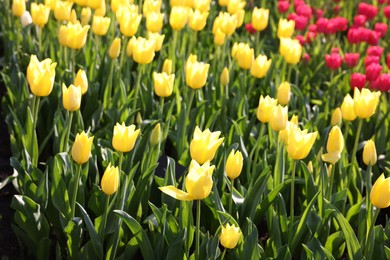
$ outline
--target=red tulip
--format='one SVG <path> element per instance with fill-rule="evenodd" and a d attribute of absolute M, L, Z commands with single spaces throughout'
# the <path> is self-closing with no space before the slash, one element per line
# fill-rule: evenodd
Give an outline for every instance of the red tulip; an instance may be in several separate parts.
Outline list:
<path fill-rule="evenodd" d="M 369 47 L 368 47 L 367 51 L 367 55 L 370 56 L 376 56 L 380 57 L 381 56 L 383 52 L 383 48 L 379 46 L 371 46 Z"/>
<path fill-rule="evenodd" d="M 312 16 L 312 11 L 310 6 L 306 4 L 301 4 L 296 7 L 296 13 L 301 16 L 304 16 L 310 19 Z"/>
<path fill-rule="evenodd" d="M 365 23 L 367 19 L 366 16 L 362 15 L 356 15 L 354 18 L 354 25 L 358 26 L 356 27 L 364 26 Z"/>
<path fill-rule="evenodd" d="M 374 29 L 375 31 L 380 33 L 380 37 L 381 37 L 385 36 L 388 28 L 388 25 L 385 23 L 376 23 Z"/>
<path fill-rule="evenodd" d="M 366 82 L 366 75 L 359 73 L 353 73 L 350 78 L 350 84 L 352 91 L 356 86 L 358 89 L 362 89 L 365 86 Z"/>
<path fill-rule="evenodd" d="M 344 59 L 346 64 L 347 64 L 347 66 L 351 68 L 356 66 L 359 60 L 360 54 L 361 53 L 345 53 Z"/>
<path fill-rule="evenodd" d="M 334 70 L 338 69 L 341 65 L 342 61 L 340 54 L 336 53 L 332 53 L 329 55 L 325 55 L 325 60 L 326 66 L 330 69 Z"/>
<path fill-rule="evenodd" d="M 256 29 L 253 27 L 252 23 L 249 23 L 245 25 L 245 29 L 246 29 L 248 33 L 252 34 L 256 33 Z"/>
<path fill-rule="evenodd" d="M 359 14 L 363 15 L 367 17 L 367 20 L 371 20 L 377 15 L 378 9 L 378 8 L 372 5 L 370 5 L 366 3 L 362 2 L 363 3 L 359 3 L 358 8 L 358 14 Z"/>
<path fill-rule="evenodd" d="M 385 8 L 384 6 L 383 12 L 387 19 L 390 19 L 390 6 L 386 6 Z"/>
<path fill-rule="evenodd" d="M 278 4 L 278 9 L 279 13 L 286 13 L 288 11 L 290 4 L 288 1 L 279 1 Z"/>
<path fill-rule="evenodd" d="M 382 66 L 376 63 L 371 63 L 366 69 L 366 78 L 368 81 L 372 81 L 376 80 L 379 76 L 381 72 L 382 68 Z"/>
<path fill-rule="evenodd" d="M 369 65 L 370 65 L 374 63 L 379 64 L 380 57 L 378 56 L 366 56 L 365 59 L 364 64 L 366 69 Z"/>
<path fill-rule="evenodd" d="M 370 86 L 372 89 L 376 89 L 382 91 L 382 92 L 386 92 L 390 91 L 390 74 L 381 74 L 375 81 L 371 82 Z"/>

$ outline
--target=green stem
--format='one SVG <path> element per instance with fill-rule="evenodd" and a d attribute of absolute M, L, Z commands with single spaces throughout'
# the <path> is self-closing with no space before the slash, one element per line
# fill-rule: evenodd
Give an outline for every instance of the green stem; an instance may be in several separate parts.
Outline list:
<path fill-rule="evenodd" d="M 160 97 L 160 107 L 159 111 L 160 115 L 160 120 L 162 124 L 164 120 L 164 112 L 163 114 L 164 110 L 164 97 Z"/>
<path fill-rule="evenodd" d="M 143 73 L 144 65 L 140 64 L 138 70 L 137 79 L 135 87 L 135 93 L 134 97 L 133 106 L 132 110 L 135 111 L 137 107 L 137 103 L 138 99 L 140 85 L 141 79 Z"/>
<path fill-rule="evenodd" d="M 195 259 L 198 260 L 199 260 L 199 258 L 200 252 L 199 254 L 200 246 L 200 227 L 201 209 L 201 200 L 197 200 L 197 209 L 196 226 L 196 246 Z"/>
<path fill-rule="evenodd" d="M 65 139 L 65 144 L 64 142 L 65 147 L 64 152 L 67 152 L 68 151 L 68 147 L 69 137 L 72 125 L 73 113 L 74 112 L 68 111 L 67 112 L 67 116 L 68 118 L 67 123 L 68 125 L 66 134 Z"/>
<path fill-rule="evenodd" d="M 292 241 L 293 234 L 294 216 L 294 206 L 295 188 L 295 178 L 296 166 L 298 162 L 299 161 L 295 160 L 293 162 L 293 168 L 291 178 L 291 183 L 290 202 L 290 217 L 289 236 L 289 241 Z"/>
<path fill-rule="evenodd" d="M 76 217 L 75 216 L 75 205 L 76 205 L 78 189 L 82 166 L 78 164 L 75 166 L 77 167 L 76 180 L 74 184 L 74 191 L 72 197 L 72 218 Z"/>
<path fill-rule="evenodd" d="M 105 211 L 103 217 L 102 224 L 100 230 L 100 237 L 102 244 L 103 244 L 105 232 L 106 226 L 107 218 L 109 207 L 110 195 L 107 195 L 105 199 Z"/>
<path fill-rule="evenodd" d="M 172 63 L 172 72 L 175 73 L 176 54 L 176 48 L 178 36 L 179 31 L 174 30 L 173 32 L 173 36 L 172 45 L 170 45 L 169 54 L 170 59 L 171 57 Z"/>
<path fill-rule="evenodd" d="M 231 179 L 230 186 L 230 190 L 231 192 L 229 202 L 229 212 L 232 216 L 233 213 L 232 211 L 233 199 L 233 195 L 234 183 L 234 179 Z"/>
<path fill-rule="evenodd" d="M 74 49 L 72 49 L 72 72 L 73 80 L 75 79 L 76 71 L 76 50 Z"/>
<path fill-rule="evenodd" d="M 103 106 L 106 110 L 111 104 L 112 84 L 114 68 L 115 60 L 111 60 L 110 68 L 109 73 L 108 79 L 107 81 L 106 88 L 104 91 L 103 102 Z"/>
<path fill-rule="evenodd" d="M 349 134 L 350 125 L 350 121 L 346 121 L 345 124 L 345 130 L 343 135 L 344 137 L 344 141 L 345 145 L 347 143 L 347 139 Z"/>
<path fill-rule="evenodd" d="M 332 165 L 331 171 L 330 174 L 329 188 L 327 196 L 328 200 L 330 201 L 332 195 L 333 185 L 334 179 L 335 165 Z"/>
<path fill-rule="evenodd" d="M 189 120 L 189 117 L 192 105 L 196 90 L 191 88 L 190 96 L 189 101 L 186 107 L 185 114 L 186 115 L 184 120 L 182 122 L 181 126 L 179 130 L 179 135 L 180 141 L 179 139 L 178 154 L 180 155 L 184 152 L 184 148 L 186 141 L 187 134 L 186 133 L 187 124 L 187 120 Z"/>
<path fill-rule="evenodd" d="M 359 140 L 362 127 L 363 121 L 361 118 L 358 118 L 359 122 L 358 121 L 358 126 L 357 130 L 354 144 L 351 157 L 351 164 L 353 164 L 356 159 L 356 156 L 357 148 Z"/>
<path fill-rule="evenodd" d="M 370 235 L 371 229 L 373 229 L 375 222 L 375 220 L 373 224 L 372 217 L 372 205 L 370 201 L 371 183 L 371 165 L 368 165 L 366 175 L 366 208 L 367 212 L 366 227 L 366 235 L 367 233 L 366 242 L 366 246 L 364 252 L 366 257 L 370 256 L 366 254 L 368 254 L 370 250 L 369 245 L 370 247 Z M 368 259 L 370 258 L 365 258 Z"/>
<path fill-rule="evenodd" d="M 377 208 L 372 219 L 368 233 L 366 239 L 366 245 L 364 251 L 365 259 L 371 259 L 372 254 L 373 250 L 373 245 L 375 236 L 375 232 L 374 227 L 375 229 L 375 223 L 381 209 Z M 372 212 L 372 205 L 370 202 L 370 209 Z"/>
<path fill-rule="evenodd" d="M 38 115 L 40 103 L 40 97 L 35 95 L 33 97 L 33 112 L 32 110 L 33 116 L 33 129 L 35 132 L 36 128 L 38 119 Z"/>
<path fill-rule="evenodd" d="M 224 248 L 221 258 L 221 260 L 223 260 L 225 256 L 226 252 L 226 248 Z"/>
<path fill-rule="evenodd" d="M 255 55 L 258 55 L 261 49 L 259 48 L 260 36 L 261 32 L 259 31 L 256 32 L 255 43 L 255 51 L 256 51 Z"/>

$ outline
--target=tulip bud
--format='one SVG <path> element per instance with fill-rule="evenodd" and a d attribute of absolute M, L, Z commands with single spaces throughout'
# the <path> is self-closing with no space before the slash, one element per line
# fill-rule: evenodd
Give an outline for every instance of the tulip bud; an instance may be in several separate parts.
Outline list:
<path fill-rule="evenodd" d="M 12 7 L 12 11 L 13 15 L 18 16 L 16 17 L 21 17 L 26 10 L 26 7 L 25 0 L 13 0 Z"/>
<path fill-rule="evenodd" d="M 264 78 L 269 69 L 271 65 L 272 61 L 271 59 L 268 60 L 267 56 L 261 54 L 257 56 L 250 69 L 250 71 L 251 75 L 257 78 Z"/>
<path fill-rule="evenodd" d="M 138 112 L 136 118 L 136 123 L 139 125 L 141 125 L 143 120 L 140 112 Z"/>
<path fill-rule="evenodd" d="M 63 84 L 62 87 L 63 96 L 62 97 L 64 109 L 65 109 L 72 112 L 77 110 L 80 108 L 81 100 L 81 96 L 82 96 L 80 87 L 75 87 L 74 85 L 70 85 L 69 88 L 66 88 L 65 84 Z"/>
<path fill-rule="evenodd" d="M 328 162 L 332 164 L 334 164 L 340 159 L 342 150 L 344 149 L 344 138 L 342 133 L 339 127 L 336 125 L 337 126 L 333 126 L 329 134 L 326 147 L 327 149 L 327 153 L 322 155 L 322 160 Z"/>
<path fill-rule="evenodd" d="M 165 59 L 163 64 L 162 71 L 163 72 L 164 72 L 169 75 L 172 73 L 172 60 L 168 59 Z"/>
<path fill-rule="evenodd" d="M 62 46 L 66 47 L 68 45 L 67 42 L 68 33 L 68 29 L 66 25 L 60 25 L 59 31 L 58 34 L 59 44 Z"/>
<path fill-rule="evenodd" d="M 109 164 L 104 173 L 101 182 L 101 188 L 103 192 L 107 195 L 111 195 L 115 193 L 117 190 L 119 186 L 120 176 L 118 167 L 114 167 Z"/>
<path fill-rule="evenodd" d="M 313 174 L 314 170 L 313 171 L 313 166 L 312 161 L 309 161 L 308 165 L 307 166 L 307 167 L 309 171 L 309 173 Z"/>
<path fill-rule="evenodd" d="M 302 47 L 299 42 L 298 40 L 294 40 L 287 38 L 281 38 L 280 47 L 280 52 L 283 57 L 288 64 L 293 64 L 293 65 L 297 64 L 300 60 L 302 53 Z"/>
<path fill-rule="evenodd" d="M 243 157 L 241 152 L 240 151 L 236 151 L 235 153 L 234 148 L 230 153 L 227 159 L 225 169 L 227 176 L 232 180 L 238 177 L 241 173 L 243 165 Z"/>
<path fill-rule="evenodd" d="M 21 22 L 23 27 L 25 27 L 31 24 L 32 22 L 32 18 L 29 11 L 25 11 L 22 15 L 21 18 Z"/>
<path fill-rule="evenodd" d="M 84 26 L 89 24 L 91 17 L 91 9 L 88 7 L 84 7 L 83 9 L 82 7 L 81 16 L 81 25 Z M 96 11 L 95 14 L 96 16 Z"/>
<path fill-rule="evenodd" d="M 354 108 L 354 101 L 350 95 L 348 93 L 344 98 L 343 102 L 341 106 L 341 113 L 344 120 L 351 121 L 355 120 L 357 116 L 356 115 Z"/>
<path fill-rule="evenodd" d="M 266 28 L 268 24 L 269 14 L 269 10 L 267 9 L 259 8 L 255 7 L 252 13 L 252 22 L 253 28 L 254 28 L 258 31 L 262 31 Z"/>
<path fill-rule="evenodd" d="M 73 3 L 74 2 L 68 1 L 56 1 L 56 3 L 54 11 L 54 16 L 56 20 L 61 21 L 68 21 L 70 18 L 71 11 Z"/>
<path fill-rule="evenodd" d="M 291 37 L 294 32 L 295 24 L 294 20 L 289 20 L 289 21 L 285 19 L 280 19 L 279 21 L 277 33 L 278 38 L 283 38 L 281 37 L 287 38 L 291 38 Z"/>
<path fill-rule="evenodd" d="M 80 23 L 73 24 L 68 22 L 66 31 L 67 33 L 67 46 L 72 49 L 80 49 L 85 45 L 88 31 L 90 27 L 89 25 L 83 26 L 82 27 Z"/>
<path fill-rule="evenodd" d="M 118 38 L 115 38 L 111 45 L 109 49 L 109 55 L 111 59 L 115 59 L 119 57 L 121 46 L 121 39 L 117 37 Z"/>
<path fill-rule="evenodd" d="M 288 115 L 288 108 L 287 106 L 283 107 L 281 105 L 277 105 L 272 108 L 272 111 L 269 123 L 270 123 L 271 128 L 275 131 L 279 131 L 285 129 L 286 127 Z"/>
<path fill-rule="evenodd" d="M 51 92 L 53 88 L 54 81 L 55 75 L 55 70 L 57 63 L 52 63 L 52 60 L 48 58 L 40 62 L 35 55 L 31 55 L 29 64 L 27 68 L 27 80 L 29 84 L 31 92 L 36 96 L 48 96 Z"/>
<path fill-rule="evenodd" d="M 235 32 L 238 23 L 237 16 L 231 15 L 228 13 L 220 13 L 221 20 L 220 23 L 220 28 L 222 32 L 229 36 L 230 36 Z"/>
<path fill-rule="evenodd" d="M 92 29 L 93 33 L 97 35 L 102 36 L 106 34 L 110 25 L 110 21 L 111 21 L 109 17 L 103 17 L 94 15 L 93 18 L 92 25 Z"/>
<path fill-rule="evenodd" d="M 30 9 L 31 7 L 31 13 L 32 19 L 34 24 L 41 28 L 48 22 L 48 20 L 50 12 L 50 8 L 42 4 L 31 3 Z"/>
<path fill-rule="evenodd" d="M 152 32 L 157 33 L 161 31 L 163 26 L 164 14 L 160 13 L 152 12 L 146 15 L 146 27 L 148 31 Z"/>
<path fill-rule="evenodd" d="M 340 126 L 342 121 L 342 113 L 340 108 L 339 107 L 335 109 L 332 114 L 331 121 L 331 125 L 333 126 L 337 125 Z"/>
<path fill-rule="evenodd" d="M 149 141 L 152 146 L 154 146 L 160 143 L 161 141 L 161 127 L 159 122 L 153 129 L 151 132 Z"/>
<path fill-rule="evenodd" d="M 269 97 L 268 95 L 264 98 L 261 94 L 257 111 L 257 116 L 258 120 L 262 122 L 262 123 L 266 123 L 270 121 L 273 108 L 277 104 L 277 100 Z"/>
<path fill-rule="evenodd" d="M 229 82 L 229 71 L 227 67 L 224 67 L 221 74 L 220 79 L 220 83 L 221 81 L 222 86 L 227 86 Z"/>
<path fill-rule="evenodd" d="M 134 45 L 136 41 L 136 38 L 133 36 L 128 42 L 128 43 L 126 47 L 126 55 L 129 57 L 131 57 L 133 54 Z"/>
<path fill-rule="evenodd" d="M 372 140 L 368 140 L 365 144 L 364 146 L 363 153 L 363 160 L 365 164 L 371 166 L 375 165 L 375 164 L 377 160 L 377 156 L 375 144 Z"/>
<path fill-rule="evenodd" d="M 154 48 L 155 50 L 155 41 L 151 40 L 146 40 L 145 38 L 139 37 L 134 41 L 133 50 L 133 60 L 140 64 L 148 64 L 152 62 L 155 55 Z"/>
<path fill-rule="evenodd" d="M 225 32 L 224 34 L 220 29 L 217 29 L 216 33 L 214 35 L 214 43 L 218 46 L 222 46 L 224 44 L 226 36 Z"/>
<path fill-rule="evenodd" d="M 361 118 L 368 118 L 372 116 L 375 112 L 377 106 L 379 102 L 379 98 L 381 94 L 379 91 L 375 92 L 371 92 L 369 89 L 363 88 L 360 93 L 359 88 L 355 88 L 354 95 L 354 109 L 357 116 Z"/>
<path fill-rule="evenodd" d="M 125 9 L 121 10 L 121 8 L 125 8 L 121 6 L 118 12 L 122 11 L 122 13 L 118 18 L 119 25 L 121 33 L 126 36 L 130 37 L 134 36 L 138 29 L 142 18 L 142 15 L 137 14 L 139 13 L 129 11 L 125 11 Z"/>
<path fill-rule="evenodd" d="M 210 65 L 206 63 L 200 62 L 195 61 L 194 63 L 188 63 L 187 61 L 185 72 L 186 70 L 186 84 L 190 87 L 194 89 L 198 89 L 201 88 L 206 85 L 208 71 Z"/>
<path fill-rule="evenodd" d="M 201 164 L 205 163 L 206 161 L 210 161 L 213 159 L 218 148 L 223 142 L 224 138 L 219 138 L 221 131 L 212 132 L 208 129 L 201 131 L 198 126 L 196 126 L 193 138 L 190 144 L 190 152 L 191 158 Z"/>
<path fill-rule="evenodd" d="M 134 147 L 135 143 L 140 131 L 140 129 L 135 130 L 135 125 L 125 126 L 125 123 L 120 124 L 118 122 L 114 127 L 112 142 L 112 144 L 115 150 L 122 152 L 127 152 L 131 151 Z"/>
<path fill-rule="evenodd" d="M 199 11 L 202 12 L 206 12 L 210 10 L 210 6 L 211 0 L 198 0 L 193 2 L 193 7 L 194 9 Z"/>
<path fill-rule="evenodd" d="M 80 87 L 82 95 L 83 95 L 87 92 L 88 88 L 88 80 L 85 71 L 83 69 L 79 69 L 76 75 L 74 82 L 74 86 Z"/>
<path fill-rule="evenodd" d="M 88 138 L 88 136 L 84 131 L 81 133 L 77 133 L 71 152 L 72 157 L 75 162 L 80 165 L 85 163 L 88 161 L 91 154 L 91 149 L 93 140 L 93 136 Z"/>
<path fill-rule="evenodd" d="M 178 31 L 182 29 L 186 24 L 188 20 L 188 8 L 179 6 L 173 6 L 171 10 L 170 17 L 169 21 L 171 26 L 173 30 Z"/>
<path fill-rule="evenodd" d="M 379 209 L 384 208 L 386 208 L 390 206 L 390 178 L 385 178 L 383 172 L 378 179 L 375 182 L 371 190 L 370 196 L 370 200 L 373 205 L 377 208 Z"/>
<path fill-rule="evenodd" d="M 164 73 L 158 73 L 154 72 L 153 75 L 154 85 L 154 89 L 157 96 L 162 97 L 167 97 L 171 95 L 172 94 L 174 82 L 175 74 L 173 74 L 169 75 L 163 72 Z"/>
<path fill-rule="evenodd" d="M 241 237 L 241 233 L 240 229 L 233 224 L 234 225 L 230 226 L 229 223 L 224 227 L 222 227 L 222 231 L 220 237 L 220 242 L 222 246 L 228 249 L 233 249 L 237 244 Z"/>
<path fill-rule="evenodd" d="M 191 10 L 189 13 L 189 17 L 188 24 L 191 29 L 195 31 L 199 31 L 203 30 L 206 25 L 207 19 L 207 18 L 209 14 L 208 12 L 201 12 L 197 9 L 194 11 Z"/>
<path fill-rule="evenodd" d="M 101 16 L 101 17 L 105 16 L 106 12 L 106 2 L 104 1 L 102 1 L 102 3 L 101 7 L 95 10 L 94 15 L 97 16 Z"/>
<path fill-rule="evenodd" d="M 277 96 L 278 103 L 282 105 L 283 106 L 287 105 L 290 99 L 290 89 L 291 89 L 290 85 L 287 81 L 283 81 L 285 82 L 281 83 L 278 89 Z"/>

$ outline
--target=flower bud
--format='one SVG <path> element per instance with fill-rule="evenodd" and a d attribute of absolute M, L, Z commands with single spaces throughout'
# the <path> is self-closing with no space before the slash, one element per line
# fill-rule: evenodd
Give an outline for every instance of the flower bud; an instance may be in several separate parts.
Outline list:
<path fill-rule="evenodd" d="M 214 35 L 214 43 L 218 46 L 222 46 L 224 44 L 226 36 L 225 32 L 224 34 L 220 29 L 217 29 L 216 33 Z"/>
<path fill-rule="evenodd" d="M 344 120 L 351 121 L 355 120 L 357 116 L 354 109 L 354 101 L 350 95 L 348 93 L 344 98 L 343 102 L 341 106 L 341 113 Z"/>
<path fill-rule="evenodd" d="M 51 59 L 48 58 L 40 62 L 35 55 L 31 55 L 29 64 L 27 68 L 27 80 L 29 84 L 31 92 L 36 96 L 48 96 L 52 92 L 55 76 L 55 70 L 57 63 L 53 63 Z"/>
<path fill-rule="evenodd" d="M 115 193 L 117 190 L 119 186 L 120 176 L 118 167 L 114 167 L 109 164 L 104 173 L 101 182 L 101 188 L 103 192 L 107 195 L 111 195 Z"/>
<path fill-rule="evenodd" d="M 290 99 L 290 94 L 291 90 L 290 84 L 286 81 L 285 81 L 280 84 L 280 85 L 277 92 L 277 97 L 278 103 L 282 105 L 283 106 L 287 105 Z"/>
<path fill-rule="evenodd" d="M 48 21 L 50 12 L 50 8 L 42 4 L 31 3 L 30 9 L 31 7 L 31 13 L 32 19 L 34 24 L 41 28 L 45 27 L 44 26 Z"/>
<path fill-rule="evenodd" d="M 13 15 L 18 16 L 16 17 L 21 17 L 26 10 L 26 7 L 25 0 L 13 0 L 12 5 L 12 11 Z"/>
<path fill-rule="evenodd" d="M 152 12 L 146 15 L 146 27 L 148 31 L 152 32 L 157 33 L 161 31 L 163 26 L 164 14 L 160 13 Z"/>
<path fill-rule="evenodd" d="M 88 136 L 84 131 L 81 133 L 77 133 L 74 143 L 72 147 L 71 154 L 73 159 L 76 163 L 81 165 L 82 164 L 86 163 L 88 161 L 91 154 L 91 149 L 93 140 L 93 136 L 88 138 Z"/>
<path fill-rule="evenodd" d="M 375 182 L 372 188 L 370 195 L 370 200 L 373 205 L 377 208 L 379 209 L 384 208 L 386 208 L 390 206 L 390 178 L 385 178 L 383 173 L 380 176 Z"/>
<path fill-rule="evenodd" d="M 331 125 L 333 126 L 337 125 L 340 126 L 342 121 L 342 113 L 340 107 L 339 107 L 335 109 L 332 114 L 331 121 Z"/>
<path fill-rule="evenodd" d="M 172 73 L 172 60 L 168 59 L 165 59 L 163 64 L 162 71 L 163 72 L 164 72 L 169 75 Z"/>
<path fill-rule="evenodd" d="M 222 231 L 220 237 L 220 242 L 222 246 L 228 249 L 233 249 L 237 244 L 241 237 L 241 233 L 240 229 L 233 224 L 231 227 L 229 223 L 224 227 L 222 227 Z"/>
<path fill-rule="evenodd" d="M 257 116 L 258 120 L 262 122 L 262 123 L 266 123 L 270 121 L 272 111 L 274 106 L 276 106 L 277 102 L 277 100 L 269 97 L 268 95 L 264 98 L 261 94 L 257 111 Z"/>
<path fill-rule="evenodd" d="M 241 173 L 243 166 L 243 157 L 241 152 L 240 151 L 236 151 L 235 153 L 234 148 L 230 153 L 227 159 L 225 169 L 227 176 L 232 180 L 238 177 Z"/>
<path fill-rule="evenodd" d="M 67 89 L 64 83 L 62 86 L 62 97 L 64 109 L 65 109 L 72 112 L 76 111 L 80 108 L 81 102 L 81 96 L 82 96 L 80 87 L 75 87 L 74 85 L 70 85 Z"/>
<path fill-rule="evenodd" d="M 267 56 L 261 54 L 257 56 L 250 69 L 250 71 L 251 75 L 257 78 L 261 78 L 265 77 L 266 74 L 271 66 L 272 60 L 267 58 Z"/>
<path fill-rule="evenodd" d="M 188 8 L 179 6 L 176 6 L 172 7 L 169 20 L 171 26 L 173 30 L 178 31 L 184 28 L 188 20 Z"/>
<path fill-rule="evenodd" d="M 375 164 L 377 160 L 377 156 L 375 144 L 372 140 L 368 140 L 365 144 L 364 146 L 363 153 L 363 160 L 366 165 L 370 165 L 371 166 L 375 165 Z"/>
<path fill-rule="evenodd" d="M 186 84 L 190 87 L 194 89 L 198 89 L 203 87 L 206 84 L 208 71 L 210 65 L 206 63 L 195 61 L 196 62 L 186 64 L 186 70 L 185 68 L 186 74 Z"/>
<path fill-rule="evenodd" d="M 121 48 L 121 39 L 117 37 L 116 37 L 112 43 L 109 49 L 109 56 L 111 59 L 115 59 L 119 57 Z"/>
<path fill-rule="evenodd" d="M 85 71 L 83 69 L 79 69 L 76 75 L 74 82 L 74 86 L 80 87 L 81 88 L 81 92 L 83 95 L 87 92 L 88 88 L 88 80 Z"/>
<path fill-rule="evenodd" d="M 22 15 L 21 18 L 21 22 L 23 27 L 25 27 L 31 24 L 32 22 L 32 18 L 29 11 L 25 11 Z"/>
<path fill-rule="evenodd" d="M 54 16 L 57 21 L 69 21 L 73 2 L 69 1 L 56 1 L 54 12 Z"/>
<path fill-rule="evenodd" d="M 262 31 L 266 28 L 268 24 L 269 14 L 269 10 L 267 9 L 259 8 L 255 7 L 252 13 L 252 24 L 254 28 L 258 31 Z"/>
<path fill-rule="evenodd" d="M 140 64 L 148 64 L 152 62 L 155 55 L 155 50 L 154 52 L 155 46 L 155 41 L 146 39 L 141 37 L 139 37 L 134 41 L 133 50 L 133 60 Z"/>
<path fill-rule="evenodd" d="M 294 20 L 289 20 L 289 21 L 285 19 L 280 19 L 279 21 L 277 33 L 278 38 L 283 38 L 281 37 L 287 38 L 291 38 L 291 37 L 294 32 L 295 23 Z"/>
<path fill-rule="evenodd" d="M 189 17 L 188 24 L 191 29 L 195 31 L 199 31 L 203 30 L 206 25 L 207 19 L 207 18 L 209 14 L 208 12 L 201 12 L 197 9 L 194 11 L 191 10 L 189 13 Z"/>
<path fill-rule="evenodd" d="M 229 82 L 229 71 L 227 67 L 224 67 L 221 74 L 220 79 L 220 83 L 221 81 L 222 86 L 227 86 Z"/>
<path fill-rule="evenodd" d="M 152 146 L 154 146 L 160 143 L 161 141 L 161 127 L 159 122 L 153 129 L 151 132 L 149 141 Z"/>
<path fill-rule="evenodd" d="M 153 74 L 154 86 L 154 90 L 157 96 L 162 97 L 167 97 L 171 95 L 172 94 L 174 82 L 175 74 L 173 74 L 169 75 L 164 72 L 162 73 L 158 73 L 154 72 Z"/>
<path fill-rule="evenodd" d="M 280 105 L 278 105 L 273 107 L 269 123 L 270 123 L 271 128 L 275 131 L 279 131 L 285 129 L 286 127 L 287 122 L 288 118 L 288 108 L 287 106 L 283 107 Z"/>
<path fill-rule="evenodd" d="M 363 88 L 360 93 L 359 88 L 355 88 L 354 95 L 354 109 L 357 116 L 361 118 L 368 118 L 372 116 L 375 112 L 377 106 L 379 102 L 379 98 L 381 94 L 379 91 L 375 92 L 371 92 L 369 89 Z"/>
<path fill-rule="evenodd" d="M 109 28 L 111 19 L 109 17 L 105 17 L 99 16 L 94 15 L 93 18 L 92 25 L 92 29 L 93 33 L 97 35 L 102 36 L 106 34 Z"/>
<path fill-rule="evenodd" d="M 88 7 L 84 7 L 83 9 L 82 7 L 81 14 L 81 25 L 84 26 L 89 24 L 91 17 L 91 9 Z"/>
<path fill-rule="evenodd" d="M 322 155 L 322 160 L 329 163 L 334 164 L 341 158 L 341 153 L 344 148 L 344 138 L 342 133 L 339 127 L 336 125 L 337 126 L 333 126 L 329 134 L 326 147 L 327 149 L 327 153 Z"/>

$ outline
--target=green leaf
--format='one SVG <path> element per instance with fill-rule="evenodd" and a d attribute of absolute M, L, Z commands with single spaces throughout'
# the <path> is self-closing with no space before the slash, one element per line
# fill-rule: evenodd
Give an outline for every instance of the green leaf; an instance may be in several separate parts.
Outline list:
<path fill-rule="evenodd" d="M 144 259 L 155 259 L 154 255 L 153 254 L 153 249 L 151 245 L 148 237 L 146 233 L 138 222 L 131 216 L 127 213 L 123 211 L 119 210 L 114 210 L 115 213 L 124 221 L 131 231 L 136 238 Z"/>
<path fill-rule="evenodd" d="M 169 244 L 168 249 L 166 255 L 166 259 L 184 259 L 184 257 L 185 253 L 183 249 L 186 236 L 186 229 L 181 229 L 179 233 L 178 232 L 174 240 Z"/>
<path fill-rule="evenodd" d="M 52 172 L 51 193 L 52 202 L 55 208 L 62 214 L 65 219 L 71 219 L 71 210 L 68 192 L 66 188 L 66 184 L 65 183 L 62 176 L 64 176 L 62 172 L 63 171 L 63 167 L 62 161 L 59 155 L 57 155 L 54 160 L 54 164 Z"/>
<path fill-rule="evenodd" d="M 338 259 L 340 259 L 341 258 L 345 248 L 345 244 L 344 237 L 342 231 L 338 231 L 328 236 L 327 240 L 326 238 L 326 243 L 325 248 L 334 256 Z"/>
<path fill-rule="evenodd" d="M 71 220 L 70 220 L 64 230 L 65 235 L 66 233 L 67 241 L 67 247 L 70 258 L 75 259 L 76 259 L 78 254 L 82 236 L 82 222 L 80 218 L 75 218 Z"/>

